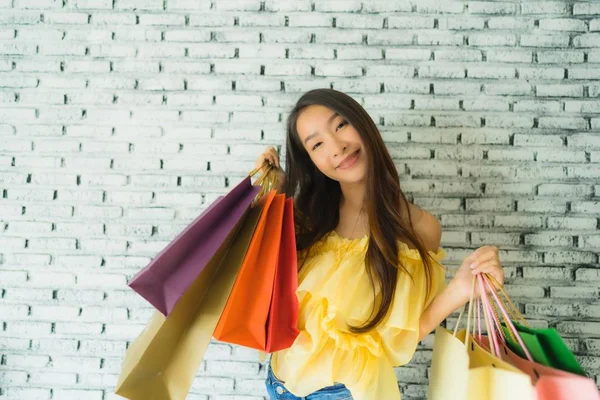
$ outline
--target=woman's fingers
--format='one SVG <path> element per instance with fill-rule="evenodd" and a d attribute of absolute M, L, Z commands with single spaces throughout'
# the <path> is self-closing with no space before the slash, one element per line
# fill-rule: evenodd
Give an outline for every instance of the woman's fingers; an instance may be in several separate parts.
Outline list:
<path fill-rule="evenodd" d="M 276 149 L 272 146 L 269 146 L 258 158 L 255 164 L 255 167 L 258 168 L 262 167 L 264 164 L 266 162 L 279 168 L 280 167 L 279 162 L 279 156 Z"/>
<path fill-rule="evenodd" d="M 266 152 L 266 156 L 270 163 L 274 165 L 278 168 L 279 168 L 279 156 L 277 151 L 274 147 L 270 146 L 267 150 Z"/>
<path fill-rule="evenodd" d="M 472 273 L 475 275 L 482 273 L 490 273 L 499 271 L 503 271 L 500 265 L 494 260 L 490 261 L 479 264 L 476 268 L 472 269 Z"/>
<path fill-rule="evenodd" d="M 269 162 L 277 167 L 279 166 L 278 163 L 278 158 L 277 153 L 273 150 L 269 150 L 268 155 Z"/>

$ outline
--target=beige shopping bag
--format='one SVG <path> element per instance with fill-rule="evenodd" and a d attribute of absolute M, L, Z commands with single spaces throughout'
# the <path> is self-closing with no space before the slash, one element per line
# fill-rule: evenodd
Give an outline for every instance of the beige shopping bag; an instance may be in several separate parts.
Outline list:
<path fill-rule="evenodd" d="M 263 196 L 257 205 L 250 208 L 245 216 L 208 264 L 205 269 L 186 292 L 169 317 L 165 318 L 160 312 L 156 311 L 147 326 L 127 350 L 115 394 L 134 400 L 183 400 L 187 396 L 194 377 L 205 353 L 232 288 L 259 219 L 264 217 L 273 196 Z"/>

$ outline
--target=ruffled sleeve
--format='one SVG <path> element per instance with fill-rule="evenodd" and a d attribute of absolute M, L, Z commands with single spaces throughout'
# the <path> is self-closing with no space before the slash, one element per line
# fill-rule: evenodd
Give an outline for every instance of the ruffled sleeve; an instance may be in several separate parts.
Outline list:
<path fill-rule="evenodd" d="M 446 286 L 445 269 L 439 262 L 445 258 L 445 252 L 441 247 L 435 252 L 431 251 L 427 252 L 432 257 L 429 278 L 425 271 L 425 267 L 419 253 L 416 249 L 411 249 L 405 244 L 400 241 L 400 261 L 412 276 L 412 280 L 403 270 L 399 271 L 396 289 L 396 293 L 387 318 L 380 324 L 378 328 L 386 354 L 394 366 L 404 365 L 410 361 L 418 345 L 419 327 L 419 321 L 422 314 L 427 307 L 433 300 Z M 427 294 L 427 279 L 430 279 L 430 290 Z"/>

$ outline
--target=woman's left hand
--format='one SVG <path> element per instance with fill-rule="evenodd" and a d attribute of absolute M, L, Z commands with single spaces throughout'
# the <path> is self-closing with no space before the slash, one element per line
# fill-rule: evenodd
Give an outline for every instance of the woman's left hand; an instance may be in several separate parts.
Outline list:
<path fill-rule="evenodd" d="M 497 247 L 487 245 L 477 249 L 470 255 L 465 258 L 461 266 L 457 271 L 449 286 L 453 286 L 465 303 L 469 301 L 471 293 L 471 286 L 474 276 L 481 273 L 487 273 L 494 277 L 497 282 L 502 286 L 504 282 L 504 272 L 498 255 L 499 251 Z M 476 283 L 475 288 L 475 298 L 479 298 L 480 294 L 478 285 Z"/>

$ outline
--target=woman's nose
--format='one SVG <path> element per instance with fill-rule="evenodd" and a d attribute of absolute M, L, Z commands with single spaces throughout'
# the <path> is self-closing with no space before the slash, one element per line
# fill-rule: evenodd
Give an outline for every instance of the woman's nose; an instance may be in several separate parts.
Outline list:
<path fill-rule="evenodd" d="M 345 155 L 345 150 L 346 152 L 347 145 L 345 142 L 341 141 L 338 139 L 334 138 L 333 140 L 332 138 L 332 144 L 335 158 L 336 157 L 340 157 Z"/>

